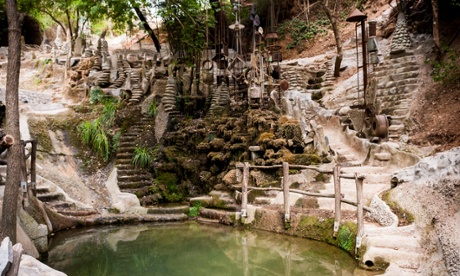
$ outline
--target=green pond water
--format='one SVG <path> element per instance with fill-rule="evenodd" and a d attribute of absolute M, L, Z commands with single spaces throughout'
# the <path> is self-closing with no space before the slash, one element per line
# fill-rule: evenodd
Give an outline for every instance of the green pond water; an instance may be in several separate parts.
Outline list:
<path fill-rule="evenodd" d="M 121 275 L 149 275 L 180 276 L 195 275 L 205 276 L 234 275 L 252 276 L 261 275 L 352 275 L 358 264 L 348 254 L 334 247 L 320 242 L 262 231 L 246 230 L 238 228 L 190 223 L 173 224 L 121 226 L 75 229 L 56 234 L 52 239 L 46 264 L 71 276 L 78 275 L 89 275 L 93 276 L 106 275 L 114 276 Z"/>

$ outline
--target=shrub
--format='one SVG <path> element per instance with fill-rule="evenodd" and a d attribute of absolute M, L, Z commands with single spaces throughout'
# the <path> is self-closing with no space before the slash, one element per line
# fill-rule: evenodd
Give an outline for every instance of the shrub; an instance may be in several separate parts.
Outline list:
<path fill-rule="evenodd" d="M 190 217 L 194 217 L 198 216 L 200 208 L 201 208 L 201 202 L 197 201 L 196 201 L 192 207 L 189 207 L 189 215 Z"/>
<path fill-rule="evenodd" d="M 432 76 L 434 81 L 442 83 L 444 85 L 448 85 L 452 84 L 457 81 L 460 77 L 460 56 L 458 52 L 452 49 L 447 47 L 443 47 L 442 50 L 446 53 L 444 58 L 440 61 L 430 62 L 433 66 Z"/>

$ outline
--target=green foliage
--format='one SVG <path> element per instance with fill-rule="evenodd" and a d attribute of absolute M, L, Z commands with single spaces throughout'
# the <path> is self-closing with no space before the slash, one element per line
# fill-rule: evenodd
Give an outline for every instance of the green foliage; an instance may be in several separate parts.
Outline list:
<path fill-rule="evenodd" d="M 435 82 L 439 82 L 444 85 L 449 85 L 454 83 L 458 81 L 460 77 L 460 55 L 457 51 L 445 46 L 441 48 L 445 54 L 444 58 L 440 61 L 429 62 L 433 67 L 432 76 Z"/>
<path fill-rule="evenodd" d="M 162 185 L 166 188 L 163 191 L 165 199 L 169 202 L 178 202 L 183 200 L 183 196 L 178 187 L 178 180 L 175 174 L 167 172 L 161 172 L 155 180 L 157 184 Z"/>
<path fill-rule="evenodd" d="M 106 101 L 104 104 L 103 110 L 102 111 L 101 120 L 105 127 L 109 128 L 113 126 L 116 112 L 117 108 L 117 103 L 114 101 Z"/>
<path fill-rule="evenodd" d="M 339 230 L 338 235 L 338 244 L 340 248 L 342 248 L 347 251 L 351 251 L 354 248 L 355 242 L 356 233 L 354 233 L 353 229 L 352 229 L 346 225 L 342 225 Z"/>
<path fill-rule="evenodd" d="M 99 102 L 99 100 L 103 98 L 104 94 L 102 90 L 99 87 L 95 86 L 91 88 L 90 93 L 90 104 L 95 104 Z"/>
<path fill-rule="evenodd" d="M 174 0 L 169 1 L 159 1 L 157 8 L 159 14 L 163 20 L 163 25 L 168 33 L 168 38 L 173 52 L 182 59 L 188 66 L 193 66 L 196 59 L 200 57 L 206 43 L 206 24 L 211 27 L 214 25 L 214 16 L 208 1 L 202 0 L 184 0 L 180 1 Z M 206 16 L 206 9 L 208 9 L 208 16 Z"/>
<path fill-rule="evenodd" d="M 280 25 L 278 31 L 283 39 L 288 33 L 294 41 L 288 44 L 287 47 L 289 50 L 298 46 L 303 42 L 310 40 L 313 40 L 316 36 L 318 34 L 326 32 L 329 24 L 329 20 L 325 19 L 320 19 L 313 22 L 309 24 L 304 20 L 295 18 L 291 21 L 286 21 Z"/>
<path fill-rule="evenodd" d="M 102 157 L 106 162 L 110 156 L 111 150 L 109 137 L 106 132 L 101 123 L 101 119 L 97 119 L 92 121 L 85 121 L 80 124 L 77 129 L 79 136 L 80 140 L 85 144 L 89 146 L 96 151 L 97 155 Z"/>
<path fill-rule="evenodd" d="M 359 10 L 364 10 L 364 4 L 368 1 L 366 0 L 356 0 L 356 8 Z"/>
<path fill-rule="evenodd" d="M 157 153 L 157 149 L 152 149 L 145 147 L 136 147 L 134 151 L 134 155 L 132 159 L 132 164 L 137 167 L 148 168 L 152 167 L 153 164 L 156 158 Z"/>
<path fill-rule="evenodd" d="M 116 132 L 116 133 L 112 138 L 111 149 L 112 153 L 115 153 L 118 149 L 120 144 L 120 140 L 121 132 Z"/>
<path fill-rule="evenodd" d="M 100 103 L 106 105 L 111 104 L 118 104 L 119 100 L 113 96 L 107 95 L 99 88 L 99 87 L 95 86 L 91 88 L 90 93 L 90 100 L 89 98 L 90 104 L 95 104 Z M 115 105 L 116 108 L 117 105 Z"/>
<path fill-rule="evenodd" d="M 201 203 L 200 201 L 196 201 L 192 207 L 189 207 L 189 217 L 195 217 L 199 215 L 199 211 L 201 207 Z"/>
<path fill-rule="evenodd" d="M 148 110 L 148 114 L 152 117 L 154 118 L 157 114 L 158 110 L 157 109 L 157 103 L 155 99 L 150 105 Z"/>
<path fill-rule="evenodd" d="M 414 222 L 414 216 L 408 211 L 400 206 L 397 202 L 392 200 L 390 195 L 391 191 L 392 190 L 387 190 L 389 191 L 384 192 L 382 196 L 382 200 L 386 203 L 393 213 L 397 216 L 399 220 L 399 225 L 397 226 L 402 226 L 410 224 Z"/>

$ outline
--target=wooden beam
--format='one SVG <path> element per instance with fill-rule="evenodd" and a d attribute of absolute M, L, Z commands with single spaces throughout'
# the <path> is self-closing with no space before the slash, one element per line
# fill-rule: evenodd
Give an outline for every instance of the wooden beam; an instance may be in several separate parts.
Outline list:
<path fill-rule="evenodd" d="M 330 170 L 321 169 L 315 166 L 312 166 L 300 165 L 291 164 L 290 163 L 289 168 L 294 169 L 308 169 L 316 171 L 320 173 L 332 174 L 333 172 L 334 171 Z M 283 166 L 281 165 L 261 166 L 259 165 L 250 165 L 250 169 L 276 169 L 283 168 Z M 240 168 L 244 166 L 240 163 L 237 163 L 235 167 Z"/>
<path fill-rule="evenodd" d="M 284 218 L 285 228 L 289 228 L 290 222 L 290 213 L 289 194 L 290 194 L 289 187 L 289 165 L 286 161 L 282 163 L 283 169 L 283 188 L 284 208 Z"/>
<path fill-rule="evenodd" d="M 242 205 L 241 216 L 243 217 L 247 217 L 247 210 L 248 196 L 248 192 L 249 172 L 249 163 L 245 161 L 243 171 L 242 191 Z"/>
<path fill-rule="evenodd" d="M 340 167 L 341 166 L 337 165 L 334 168 L 334 175 L 333 173 L 334 180 L 334 184 L 335 204 L 335 208 L 334 227 L 334 231 L 333 236 L 335 237 L 339 229 L 341 218 L 341 193 L 340 172 Z"/>
<path fill-rule="evenodd" d="M 359 177 L 357 173 L 355 173 L 355 178 L 357 194 L 357 228 L 358 226 L 356 240 L 355 255 L 358 255 L 358 247 L 359 249 L 361 245 L 361 241 L 363 234 L 363 183 L 364 177 L 360 175 Z"/>

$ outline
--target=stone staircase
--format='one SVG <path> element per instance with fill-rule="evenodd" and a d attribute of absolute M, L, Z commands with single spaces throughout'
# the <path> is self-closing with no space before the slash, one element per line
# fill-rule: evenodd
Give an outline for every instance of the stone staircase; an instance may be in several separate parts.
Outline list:
<path fill-rule="evenodd" d="M 36 190 L 36 195 L 37 199 L 41 201 L 48 207 L 63 215 L 68 216 L 82 217 L 83 216 L 89 216 L 97 213 L 97 211 L 91 208 L 80 208 L 73 202 L 66 200 L 66 196 L 60 192 L 54 187 L 48 184 L 45 184 L 38 180 Z"/>
<path fill-rule="evenodd" d="M 382 226 L 370 220 L 365 220 L 364 227 L 364 233 L 362 244 L 366 249 L 365 255 L 361 256 L 361 261 L 364 266 L 370 269 L 382 266 L 386 263 L 390 263 L 390 267 L 386 271 L 385 275 L 418 275 L 417 271 L 421 262 L 421 255 L 420 236 L 416 233 L 414 224 L 402 227 L 398 227 L 397 217 L 393 214 L 395 221 L 389 226 Z M 374 197 L 391 188 L 391 177 L 393 172 L 398 169 L 387 166 L 381 161 L 378 166 L 364 165 L 366 156 L 349 145 L 344 137 L 330 129 L 325 129 L 325 133 L 329 138 L 330 146 L 336 153 L 340 163 L 348 165 L 341 168 L 341 173 L 349 175 L 356 173 L 365 176 L 363 190 L 364 199 L 363 200 L 365 206 L 373 205 L 374 201 Z M 344 198 L 349 200 L 356 201 L 356 188 L 355 181 L 341 178 L 341 192 L 345 195 Z M 321 209 L 334 210 L 334 201 L 319 197 L 318 202 Z M 321 193 L 334 193 L 334 188 L 333 183 L 327 183 Z M 342 210 L 356 211 L 356 207 L 354 206 L 342 203 Z"/>
<path fill-rule="evenodd" d="M 398 140 L 404 134 L 406 130 L 404 125 L 405 121 L 409 116 L 409 111 L 413 96 L 417 91 L 420 85 L 418 77 L 419 77 L 420 67 L 417 62 L 416 57 L 412 52 L 407 51 L 403 54 L 394 56 L 390 56 L 384 60 L 381 64 L 374 69 L 374 73 L 377 80 L 377 99 L 381 104 L 382 113 L 391 116 L 391 125 L 389 128 L 389 138 L 393 140 Z"/>
<path fill-rule="evenodd" d="M 237 217 L 241 210 L 240 206 L 236 203 L 235 199 L 231 197 L 230 193 L 226 191 L 222 191 L 212 190 L 208 195 L 199 197 L 191 198 L 190 201 L 191 206 L 199 205 L 200 209 L 198 221 L 205 223 L 213 223 L 218 224 L 233 225 L 237 224 Z"/>
<path fill-rule="evenodd" d="M 135 153 L 135 148 L 146 144 L 146 141 L 142 140 L 143 136 L 141 134 L 148 132 L 153 132 L 154 126 L 154 118 L 142 117 L 141 119 L 136 121 L 120 138 L 120 143 L 117 151 L 116 158 L 117 175 L 118 185 L 121 191 L 124 192 L 133 193 L 137 195 L 141 195 L 139 190 L 143 188 L 151 185 L 153 180 L 150 172 L 146 169 L 138 168 L 132 164 L 132 159 Z"/>

